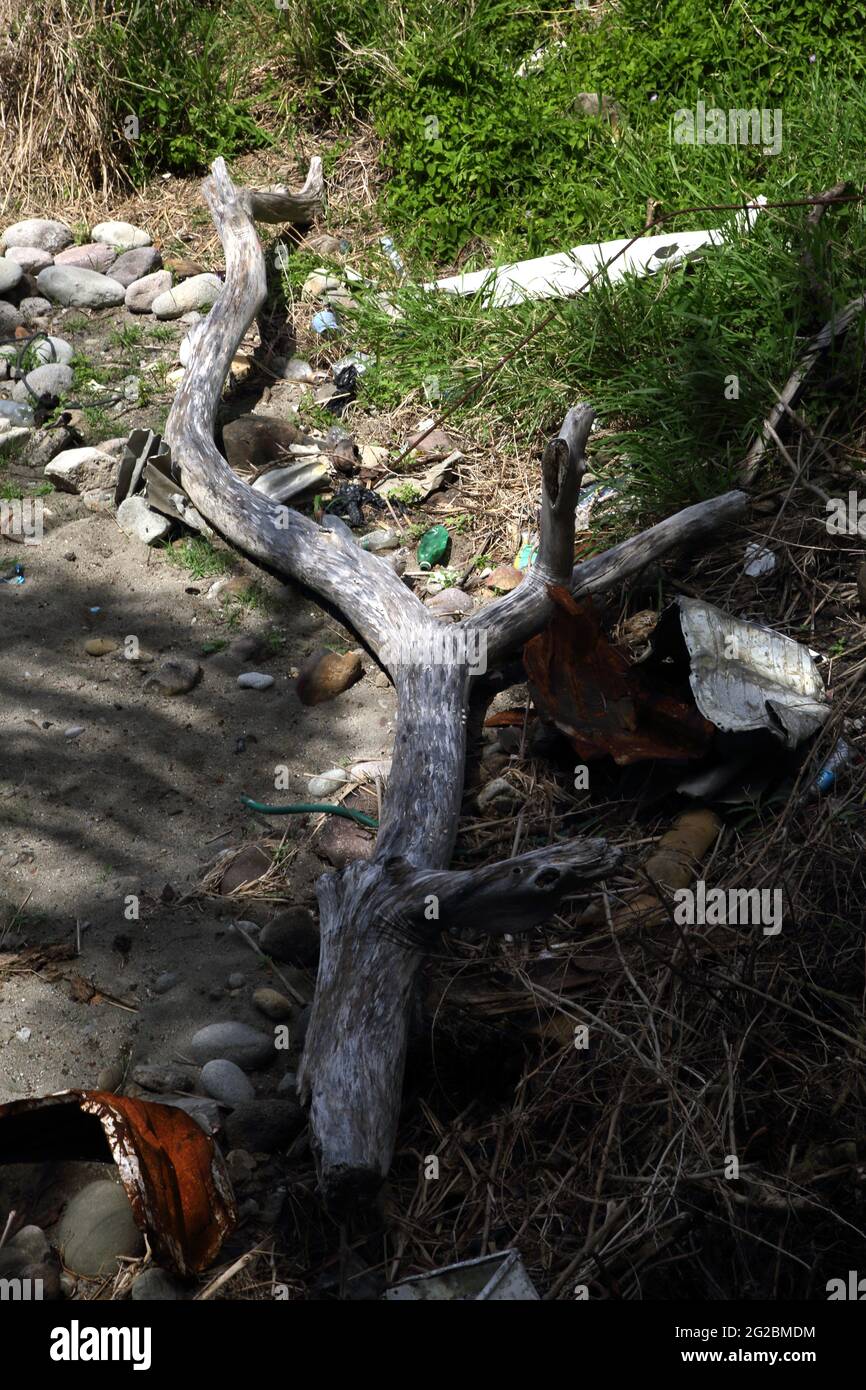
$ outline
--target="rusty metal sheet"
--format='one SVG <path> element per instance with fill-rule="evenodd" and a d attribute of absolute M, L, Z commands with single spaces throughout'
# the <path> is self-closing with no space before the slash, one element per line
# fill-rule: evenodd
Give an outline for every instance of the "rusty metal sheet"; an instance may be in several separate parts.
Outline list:
<path fill-rule="evenodd" d="M 682 760 L 701 757 L 714 734 L 713 725 L 696 708 L 687 685 L 666 678 L 665 672 L 647 672 L 610 644 L 604 635 L 591 599 L 575 600 L 565 588 L 550 587 L 556 610 L 547 628 L 524 647 L 523 660 L 533 698 L 538 710 L 564 733 L 581 756 L 590 759 L 609 754 L 619 766 L 647 759 Z"/>
<path fill-rule="evenodd" d="M 0 1106 L 0 1163 L 113 1159 L 129 1199 L 135 1220 L 146 1235 L 160 1263 L 183 1276 L 208 1267 L 238 1220 L 230 1179 L 220 1153 L 195 1120 L 179 1108 L 102 1091 L 71 1090 L 39 1098 L 27 1098 Z"/>

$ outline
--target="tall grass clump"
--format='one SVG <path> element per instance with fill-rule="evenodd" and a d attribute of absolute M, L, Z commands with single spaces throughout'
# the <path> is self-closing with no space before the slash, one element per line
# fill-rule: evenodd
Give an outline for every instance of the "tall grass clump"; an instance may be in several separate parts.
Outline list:
<path fill-rule="evenodd" d="M 41 0 L 0 0 L 0 31 L 6 38 L 0 53 L 0 160 L 4 169 L 5 206 L 42 211 L 50 201 L 67 203 L 166 171 L 184 175 L 202 168 L 217 154 L 230 157 L 267 142 L 269 134 L 255 118 L 251 96 L 253 74 L 270 52 L 269 38 L 279 30 L 276 17 L 262 34 L 260 10 L 249 0 Z"/>

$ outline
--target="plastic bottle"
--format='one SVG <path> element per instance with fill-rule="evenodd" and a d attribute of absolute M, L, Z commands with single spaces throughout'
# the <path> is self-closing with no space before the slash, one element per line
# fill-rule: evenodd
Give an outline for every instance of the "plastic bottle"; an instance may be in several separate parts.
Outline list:
<path fill-rule="evenodd" d="M 812 785 L 812 793 L 819 795 L 824 794 L 830 790 L 836 782 L 838 773 L 856 757 L 856 750 L 844 740 L 840 739 L 820 769 Z"/>
<path fill-rule="evenodd" d="M 422 535 L 418 543 L 417 554 L 419 568 L 423 571 L 428 571 L 445 556 L 450 538 L 446 528 L 441 524 L 432 527 Z"/>
<path fill-rule="evenodd" d="M 362 549 L 373 553 L 396 548 L 400 543 L 400 535 L 392 529 L 387 528 L 369 532 L 360 538 L 359 543 Z"/>

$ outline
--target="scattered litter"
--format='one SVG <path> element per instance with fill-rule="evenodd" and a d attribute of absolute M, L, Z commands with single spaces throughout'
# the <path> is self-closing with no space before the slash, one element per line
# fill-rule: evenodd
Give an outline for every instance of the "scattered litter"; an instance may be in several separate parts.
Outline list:
<path fill-rule="evenodd" d="M 432 527 L 421 536 L 417 549 L 417 556 L 419 567 L 422 571 L 429 571 L 446 556 L 450 540 L 449 534 L 445 526 L 440 524 Z"/>
<path fill-rule="evenodd" d="M 771 630 L 729 615 L 701 600 L 679 597 L 660 619 L 653 641 L 656 649 L 681 638 L 689 655 L 689 682 L 700 713 L 722 731 L 743 733 L 763 729 L 791 749 L 816 732 L 826 721 L 830 712 L 819 673 L 807 648 Z"/>
<path fill-rule="evenodd" d="M 4 584 L 19 585 L 23 585 L 25 581 L 24 566 L 18 562 L 6 577 L 0 578 L 0 583 Z"/>
<path fill-rule="evenodd" d="M 410 1277 L 389 1288 L 381 1297 L 386 1301 L 539 1301 L 539 1295 L 528 1275 L 518 1251 L 512 1249 L 469 1260 Z"/>
<path fill-rule="evenodd" d="M 744 557 L 744 574 L 750 577 L 760 577 L 773 572 L 776 566 L 776 554 L 754 542 L 747 545 Z"/>
<path fill-rule="evenodd" d="M 274 469 L 261 475 L 252 484 L 253 490 L 262 493 L 272 501 L 283 504 L 309 491 L 327 479 L 330 473 L 328 462 L 319 456 L 317 460 Z"/>
<path fill-rule="evenodd" d="M 599 617 L 590 598 L 577 602 L 564 587 L 549 589 L 556 607 L 548 628 L 530 641 L 524 649 L 524 663 L 535 706 L 567 736 L 578 753 L 588 759 L 610 755 L 619 766 L 648 759 L 684 759 L 702 757 L 714 733 L 712 723 L 696 709 L 684 674 L 662 665 L 651 674 L 645 665 L 632 665 L 621 651 L 612 646 L 601 630 Z"/>
<path fill-rule="evenodd" d="M 316 333 L 321 335 L 330 332 L 340 332 L 340 324 L 335 314 L 329 309 L 324 309 L 316 313 L 311 320 L 311 326 Z"/>
<path fill-rule="evenodd" d="M 392 238 L 388 236 L 383 236 L 379 238 L 379 243 L 382 249 L 393 268 L 401 275 L 405 275 L 406 267 L 400 255 L 396 249 Z"/>
<path fill-rule="evenodd" d="M 441 486 L 454 461 L 463 456 L 457 451 L 449 457 L 432 464 L 423 474 L 394 476 L 377 485 L 374 491 L 381 496 L 385 497 L 410 485 L 415 492 L 415 501 L 423 501 Z"/>
<path fill-rule="evenodd" d="M 615 488 L 604 485 L 597 481 L 583 489 L 575 511 L 575 532 L 585 531 L 589 529 L 591 517 L 595 509 L 599 504 L 616 496 L 617 492 Z"/>
<path fill-rule="evenodd" d="M 380 551 L 393 549 L 399 546 L 401 539 L 400 535 L 392 529 L 388 529 L 372 531 L 359 538 L 358 542 L 362 549 L 372 553 Z"/>
<path fill-rule="evenodd" d="M 349 527 L 358 528 L 365 524 L 364 509 L 368 507 L 380 511 L 385 509 L 386 504 L 378 493 L 359 483 L 347 483 L 338 488 L 324 507 L 324 515 L 334 520 L 344 518 Z"/>
<path fill-rule="evenodd" d="M 333 372 L 333 380 L 336 391 L 326 402 L 326 408 L 331 414 L 341 415 L 347 405 L 355 399 L 357 394 L 358 368 L 353 364 L 349 364 Z"/>
<path fill-rule="evenodd" d="M 261 814 L 274 815 L 299 814 L 328 814 L 352 820 L 369 829 L 378 829 L 378 820 L 352 808 L 337 804 L 313 803 L 298 803 L 278 806 L 257 802 L 242 794 L 240 800 L 248 808 Z"/>
<path fill-rule="evenodd" d="M 811 795 L 818 796 L 825 794 L 831 790 L 835 784 L 839 774 L 844 768 L 858 757 L 858 751 L 844 740 L 840 739 L 820 769 L 810 789 Z"/>
<path fill-rule="evenodd" d="M 517 77 L 524 77 L 543 68 L 549 55 L 566 47 L 566 40 L 556 40 L 538 47 L 522 61 L 515 71 Z"/>
<path fill-rule="evenodd" d="M 118 470 L 114 498 L 118 511 L 118 524 L 131 535 L 151 545 L 171 534 L 171 521 L 179 521 L 191 529 L 213 540 L 215 533 L 194 507 L 183 489 L 178 471 L 172 462 L 169 448 L 160 436 L 147 429 L 134 429 L 128 437 Z"/>
<path fill-rule="evenodd" d="M 611 262 L 606 272 L 611 283 L 631 274 L 642 276 L 655 272 L 664 266 L 675 266 L 704 248 L 724 245 L 728 235 L 723 229 L 710 229 L 644 237 L 630 245 L 631 237 L 577 246 L 568 251 L 495 268 L 459 274 L 426 284 L 423 288 L 461 295 L 484 294 L 490 306 L 507 307 L 528 300 L 570 297 L 587 289 L 589 279 Z M 737 224 L 743 230 L 751 230 L 765 198 L 761 194 L 746 211 L 737 215 Z"/>
<path fill-rule="evenodd" d="M 183 1276 L 205 1269 L 216 1256 L 226 1236 L 235 1228 L 237 1217 L 230 1181 L 224 1164 L 210 1137 L 180 1108 L 100 1091 L 71 1090 L 39 1098 L 28 1098 L 0 1106 L 1 1162 L 55 1164 L 59 1161 L 114 1161 L 129 1199 L 136 1224 L 145 1233 L 160 1264 Z"/>
<path fill-rule="evenodd" d="M 521 537 L 521 545 L 514 559 L 514 567 L 522 572 L 533 565 L 537 557 L 539 541 L 537 536 L 524 532 Z"/>
<path fill-rule="evenodd" d="M 375 357 L 371 354 L 360 351 L 352 351 L 332 364 L 331 370 L 335 381 L 339 372 L 348 367 L 353 366 L 356 370 L 357 374 L 361 375 L 371 363 L 375 362 Z"/>

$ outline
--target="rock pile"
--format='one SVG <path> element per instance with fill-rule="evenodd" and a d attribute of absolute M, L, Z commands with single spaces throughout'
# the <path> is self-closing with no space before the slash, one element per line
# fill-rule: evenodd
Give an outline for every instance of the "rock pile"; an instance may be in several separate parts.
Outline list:
<path fill-rule="evenodd" d="M 211 273 L 171 274 L 148 232 L 123 221 L 105 221 L 91 228 L 89 241 L 77 245 L 71 227 L 53 219 L 34 218 L 15 223 L 3 232 L 0 244 L 0 338 L 10 338 L 18 326 L 37 327 L 53 305 L 101 310 L 124 305 L 133 314 L 153 313 L 157 319 L 175 319 L 191 311 L 209 309 L 222 292 L 222 281 Z"/>

